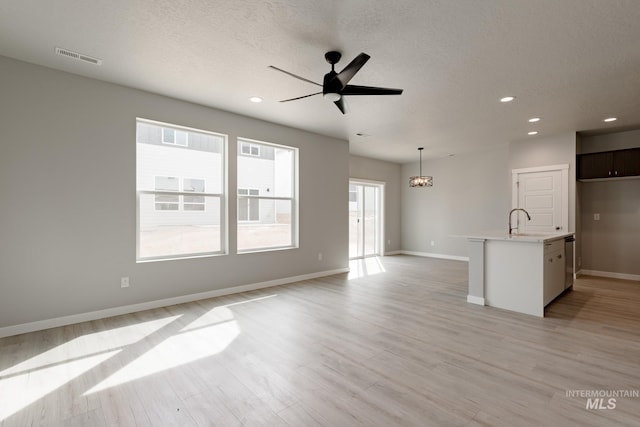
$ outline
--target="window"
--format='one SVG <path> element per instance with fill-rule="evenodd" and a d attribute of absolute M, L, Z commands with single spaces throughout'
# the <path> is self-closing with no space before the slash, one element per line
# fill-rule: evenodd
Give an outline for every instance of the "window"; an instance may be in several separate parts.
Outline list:
<path fill-rule="evenodd" d="M 259 213 L 259 198 L 239 197 L 238 202 L 238 222 L 247 221 L 258 221 L 260 216 Z M 238 196 L 259 196 L 259 189 L 238 189 Z"/>
<path fill-rule="evenodd" d="M 162 128 L 162 143 L 166 144 L 170 144 L 184 147 L 188 146 L 188 133 L 187 131 L 170 128 Z"/>
<path fill-rule="evenodd" d="M 256 156 L 260 156 L 260 147 L 258 144 L 246 142 L 241 142 L 240 145 L 240 153 L 244 155 Z"/>
<path fill-rule="evenodd" d="M 225 169 L 226 135 L 137 119 L 136 148 L 137 157 L 136 184 L 138 200 L 137 209 L 137 261 L 181 258 L 226 253 L 226 242 Z"/>
<path fill-rule="evenodd" d="M 205 201 L 205 197 L 201 195 L 180 195 L 179 178 L 175 177 L 157 176 L 155 179 L 155 188 L 156 192 L 155 199 L 155 210 L 167 210 L 174 211 L 179 210 L 181 205 L 183 210 L 188 211 L 204 211 L 206 206 Z M 190 178 L 183 180 L 183 184 L 182 193 L 205 193 L 205 179 L 196 179 Z"/>
<path fill-rule="evenodd" d="M 201 195 L 189 195 L 185 194 L 183 197 L 183 207 L 185 211 L 204 211 L 206 206 L 205 201 L 205 196 Z M 205 179 L 200 179 L 188 178 L 184 179 L 183 190 L 186 193 L 205 193 Z"/>
<path fill-rule="evenodd" d="M 298 152 L 297 148 L 238 138 L 237 178 L 238 184 L 237 244 L 239 252 L 245 252 L 297 247 L 297 164 Z"/>
<path fill-rule="evenodd" d="M 155 210 L 164 210 L 175 211 L 179 209 L 179 194 L 162 194 L 165 192 L 179 192 L 179 181 L 177 177 L 155 176 L 155 188 L 156 192 L 155 199 Z"/>
<path fill-rule="evenodd" d="M 350 185 L 349 188 L 349 202 L 357 202 L 358 198 L 358 192 L 355 185 Z"/>

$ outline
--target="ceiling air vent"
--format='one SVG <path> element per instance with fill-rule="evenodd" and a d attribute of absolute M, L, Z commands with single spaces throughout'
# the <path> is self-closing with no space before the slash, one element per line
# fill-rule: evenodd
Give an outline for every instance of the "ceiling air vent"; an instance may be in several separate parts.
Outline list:
<path fill-rule="evenodd" d="M 102 65 L 102 60 L 66 49 L 57 47 L 55 49 L 56 54 L 69 58 L 89 63 L 95 65 Z"/>

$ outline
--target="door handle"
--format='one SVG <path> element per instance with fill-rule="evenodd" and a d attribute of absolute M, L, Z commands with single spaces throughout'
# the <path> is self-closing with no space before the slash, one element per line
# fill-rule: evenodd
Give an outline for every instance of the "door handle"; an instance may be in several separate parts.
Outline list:
<path fill-rule="evenodd" d="M 556 226 L 555 229 L 555 230 L 559 230 L 562 228 L 560 226 Z"/>

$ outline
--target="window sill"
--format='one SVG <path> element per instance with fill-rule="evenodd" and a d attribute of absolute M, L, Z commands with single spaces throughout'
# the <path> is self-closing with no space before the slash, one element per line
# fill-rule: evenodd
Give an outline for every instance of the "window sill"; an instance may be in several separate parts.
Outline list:
<path fill-rule="evenodd" d="M 257 253 L 271 252 L 282 251 L 297 249 L 300 247 L 298 246 L 287 246 L 285 247 L 277 247 L 261 248 L 242 250 L 238 250 L 237 253 L 239 255 Z"/>
<path fill-rule="evenodd" d="M 189 254 L 172 256 L 164 257 L 160 257 L 137 259 L 136 264 L 157 262 L 166 261 L 172 261 L 189 259 L 204 258 L 216 257 L 229 255 L 229 252 L 215 252 L 217 253 L 195 254 Z"/>

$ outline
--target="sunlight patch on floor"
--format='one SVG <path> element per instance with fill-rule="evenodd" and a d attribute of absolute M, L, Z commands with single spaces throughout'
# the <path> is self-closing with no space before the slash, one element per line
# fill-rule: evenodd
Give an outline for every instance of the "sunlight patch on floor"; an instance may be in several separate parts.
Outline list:
<path fill-rule="evenodd" d="M 0 372 L 0 378 L 28 371 L 60 364 L 65 364 L 72 360 L 86 357 L 90 355 L 100 354 L 108 350 L 118 349 L 138 341 L 155 332 L 181 316 L 172 316 L 166 318 L 149 321 L 88 334 L 73 339 L 35 356 Z"/>
<path fill-rule="evenodd" d="M 253 298 L 248 300 L 240 301 L 233 303 L 228 304 L 223 307 L 230 307 L 249 303 L 263 300 L 268 299 L 275 297 L 277 297 L 277 294 L 271 294 L 273 295 L 268 295 L 266 296 Z"/>
<path fill-rule="evenodd" d="M 368 257 L 366 258 L 350 260 L 349 265 L 350 270 L 348 276 L 348 280 L 369 276 L 386 272 L 386 270 L 378 257 Z"/>
<path fill-rule="evenodd" d="M 14 365 L 0 372 L 0 420 L 5 419 L 84 373 L 107 360 L 120 352 L 122 348 L 139 341 L 177 319 L 179 315 L 82 335 L 41 353 L 29 359 Z"/>
<path fill-rule="evenodd" d="M 166 339 L 153 348 L 147 351 L 118 371 L 83 394 L 86 395 L 94 393 L 189 363 L 224 351 L 240 334 L 241 330 L 230 311 L 225 306 L 216 307 L 193 322 L 174 335 Z"/>
<path fill-rule="evenodd" d="M 121 350 L 116 350 L 51 365 L 47 367 L 10 376 L 0 376 L 0 422 L 40 399 L 84 373 L 117 354 Z"/>
<path fill-rule="evenodd" d="M 226 349 L 241 333 L 240 327 L 234 316 L 231 307 L 272 298 L 278 295 L 272 294 L 214 307 L 151 349 L 137 349 L 136 344 L 178 320 L 183 315 L 177 315 L 83 335 L 45 351 L 0 372 L 0 421 L 4 420 L 113 357 L 117 355 L 125 363 L 134 358 L 131 362 L 84 393 L 84 396 L 220 353 Z"/>

